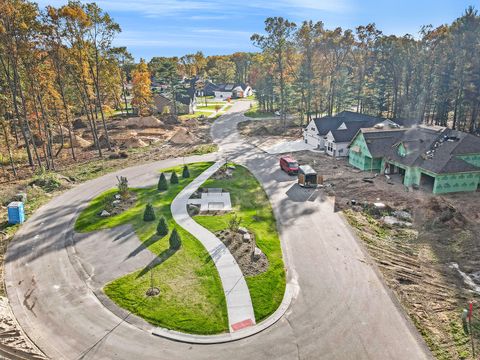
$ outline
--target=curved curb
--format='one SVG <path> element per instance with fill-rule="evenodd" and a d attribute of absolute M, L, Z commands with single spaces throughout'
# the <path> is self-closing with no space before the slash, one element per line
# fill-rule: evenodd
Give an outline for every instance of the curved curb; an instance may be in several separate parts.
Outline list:
<path fill-rule="evenodd" d="M 234 332 L 215 335 L 202 335 L 188 334 L 180 332 L 157 327 L 153 329 L 152 334 L 164 338 L 180 342 L 194 344 L 218 344 L 231 342 L 241 340 L 257 334 L 267 329 L 272 326 L 281 319 L 288 309 L 295 295 L 298 291 L 298 285 L 291 283 L 287 283 L 284 296 L 282 302 L 275 312 L 266 319 L 255 325 L 245 329 Z"/>
<path fill-rule="evenodd" d="M 163 328 L 157 327 L 152 330 L 153 335 L 180 342 L 195 344 L 213 344 L 226 343 L 243 339 L 259 333 L 265 330 L 278 322 L 288 309 L 292 301 L 298 292 L 299 288 L 297 284 L 292 279 L 286 284 L 284 296 L 281 303 L 274 313 L 261 322 L 240 330 L 214 335 L 205 335 L 189 334 Z M 174 199 L 171 205 L 172 209 L 175 201 L 181 201 L 182 203 L 177 205 L 186 207 L 186 202 L 192 193 L 198 189 L 203 183 L 196 186 L 192 182 Z M 221 160 L 215 163 L 212 167 L 206 170 L 215 170 L 209 177 L 225 162 Z M 175 219 L 175 212 L 171 211 L 176 222 L 181 226 L 181 221 Z M 189 229 L 184 227 L 185 230 L 190 232 Z M 187 194 L 182 194 L 185 189 Z M 189 220 L 194 221 L 189 215 Z M 197 239 L 201 242 L 201 239 Z"/>

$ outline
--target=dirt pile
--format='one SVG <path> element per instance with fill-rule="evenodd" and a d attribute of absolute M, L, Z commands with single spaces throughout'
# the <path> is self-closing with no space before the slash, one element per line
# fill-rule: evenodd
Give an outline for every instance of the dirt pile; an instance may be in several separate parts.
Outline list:
<path fill-rule="evenodd" d="M 169 142 L 173 144 L 180 145 L 187 145 L 192 144 L 198 141 L 198 138 L 190 131 L 184 128 L 179 128 L 175 134 L 170 138 Z"/>
<path fill-rule="evenodd" d="M 148 116 L 150 117 L 137 117 L 129 118 L 125 120 L 125 126 L 129 127 L 130 128 L 159 128 L 164 127 L 164 123 L 160 120 L 152 116 Z"/>
<path fill-rule="evenodd" d="M 149 145 L 137 137 L 130 137 L 121 143 L 120 146 L 121 149 L 134 148 L 141 148 L 146 147 Z"/>

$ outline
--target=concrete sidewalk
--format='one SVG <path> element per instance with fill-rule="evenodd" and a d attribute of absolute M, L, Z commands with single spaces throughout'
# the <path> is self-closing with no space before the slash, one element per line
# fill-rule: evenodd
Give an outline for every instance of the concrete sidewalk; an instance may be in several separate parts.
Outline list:
<path fill-rule="evenodd" d="M 197 238 L 204 246 L 213 260 L 216 266 L 220 276 L 225 295 L 228 314 L 229 326 L 231 332 L 250 326 L 255 324 L 255 318 L 249 290 L 242 272 L 232 255 L 224 244 L 212 233 L 200 225 L 191 218 L 187 211 L 187 204 L 189 199 L 198 188 L 224 164 L 224 160 L 220 160 L 205 171 L 195 179 L 178 194 L 171 204 L 171 210 L 173 218 L 178 224 Z"/>

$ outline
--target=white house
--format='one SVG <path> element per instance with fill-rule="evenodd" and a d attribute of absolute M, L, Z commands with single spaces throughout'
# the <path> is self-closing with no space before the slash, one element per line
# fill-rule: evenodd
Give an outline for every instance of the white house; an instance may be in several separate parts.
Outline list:
<path fill-rule="evenodd" d="M 253 94 L 252 88 L 248 85 L 240 83 L 236 84 L 231 83 L 229 84 L 220 84 L 215 86 L 214 92 L 215 98 L 225 99 L 230 98 L 244 98 L 249 96 Z"/>
<path fill-rule="evenodd" d="M 348 156 L 348 146 L 355 135 L 360 128 L 367 128 L 375 126 L 380 128 L 387 127 L 399 127 L 399 125 L 390 120 L 352 112 L 344 111 L 332 117 L 326 117 L 314 119 L 304 129 L 303 134 L 305 142 L 319 149 L 323 149 L 327 155 L 338 157 Z"/>

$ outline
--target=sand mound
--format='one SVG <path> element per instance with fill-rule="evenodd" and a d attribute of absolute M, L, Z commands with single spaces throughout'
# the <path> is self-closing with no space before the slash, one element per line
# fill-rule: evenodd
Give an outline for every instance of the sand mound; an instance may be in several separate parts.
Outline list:
<path fill-rule="evenodd" d="M 149 145 L 140 139 L 135 137 L 132 137 L 125 140 L 125 141 L 121 143 L 120 148 L 124 149 L 129 148 L 139 148 L 148 146 Z"/>
<path fill-rule="evenodd" d="M 73 142 L 75 147 L 87 148 L 88 147 L 92 145 L 93 144 L 89 141 L 84 139 L 79 136 L 74 136 L 74 140 Z"/>
<path fill-rule="evenodd" d="M 163 127 L 164 123 L 158 119 L 152 116 L 148 116 L 150 117 L 135 117 L 126 119 L 125 125 L 129 127 L 148 128 L 152 128 Z"/>
<path fill-rule="evenodd" d="M 192 144 L 199 140 L 198 139 L 194 134 L 184 128 L 180 128 L 170 139 L 169 141 L 174 144 Z"/>

